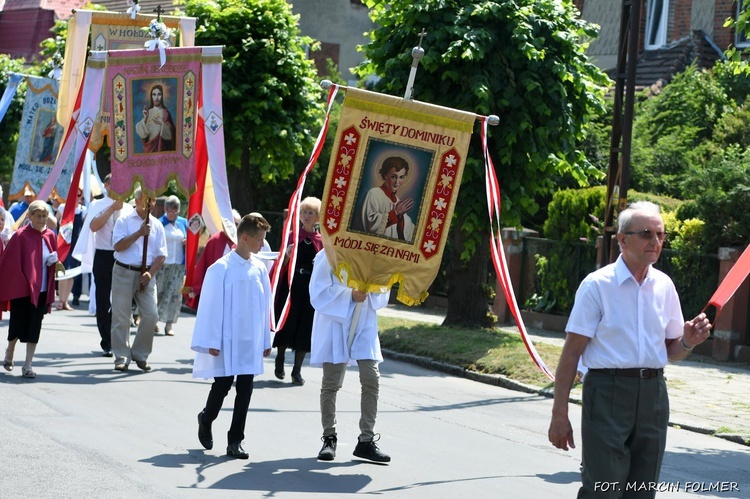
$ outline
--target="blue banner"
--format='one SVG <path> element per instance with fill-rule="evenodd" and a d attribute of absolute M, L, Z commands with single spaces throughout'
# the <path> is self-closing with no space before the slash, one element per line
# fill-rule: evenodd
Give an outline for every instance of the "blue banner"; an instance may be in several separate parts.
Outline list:
<path fill-rule="evenodd" d="M 9 199 L 22 198 L 25 187 L 31 188 L 35 193 L 39 192 L 53 167 L 63 138 L 63 126 L 57 123 L 56 116 L 59 83 L 55 79 L 28 76 L 27 81 L 27 90 L 20 128 L 12 180 L 10 186 Z M 71 155 L 60 175 L 52 195 L 64 201 L 68 193 L 74 166 L 74 159 Z"/>

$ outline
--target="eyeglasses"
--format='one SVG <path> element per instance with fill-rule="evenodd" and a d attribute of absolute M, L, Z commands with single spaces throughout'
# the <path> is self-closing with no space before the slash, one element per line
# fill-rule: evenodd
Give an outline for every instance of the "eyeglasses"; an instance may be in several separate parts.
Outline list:
<path fill-rule="evenodd" d="M 668 232 L 654 232 L 649 229 L 645 229 L 638 231 L 626 231 L 622 233 L 629 235 L 638 235 L 642 240 L 651 241 L 655 235 L 659 242 L 663 242 L 664 240 L 668 239 Z"/>

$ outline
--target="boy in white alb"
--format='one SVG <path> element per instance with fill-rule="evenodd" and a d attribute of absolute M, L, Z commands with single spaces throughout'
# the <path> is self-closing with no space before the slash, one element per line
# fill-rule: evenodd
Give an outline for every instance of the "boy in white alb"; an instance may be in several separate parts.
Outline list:
<path fill-rule="evenodd" d="M 310 300 L 315 310 L 313 324 L 310 365 L 324 367 L 320 399 L 323 430 L 323 445 L 317 459 L 329 461 L 334 459 L 337 445 L 336 420 L 336 398 L 338 390 L 342 387 L 347 365 L 352 361 L 356 361 L 359 371 L 361 387 L 361 400 L 360 435 L 353 455 L 368 460 L 383 463 L 390 461 L 390 457 L 381 451 L 375 442 L 380 438 L 374 432 L 379 392 L 379 364 L 383 359 L 380 348 L 376 310 L 387 306 L 390 293 L 366 293 L 346 286 L 333 274 L 324 249 L 315 256 L 310 284 Z M 349 340 L 350 328 L 354 316 L 355 306 L 361 302 L 361 308 L 352 341 Z"/>
<path fill-rule="evenodd" d="M 237 246 L 208 268 L 204 281 L 191 346 L 197 353 L 194 361 L 193 378 L 215 378 L 204 409 L 198 414 L 199 440 L 206 449 L 213 448 L 212 422 L 217 418 L 224 400 L 235 381 L 236 393 L 232 422 L 228 434 L 227 456 L 248 460 L 249 456 L 241 446 L 248 409 L 253 389 L 254 376 L 264 372 L 263 357 L 269 356 L 271 349 L 270 329 L 271 291 L 267 269 L 262 261 L 253 255 L 262 249 L 265 236 L 271 225 L 261 216 L 252 214 L 244 216 L 237 227 Z"/>

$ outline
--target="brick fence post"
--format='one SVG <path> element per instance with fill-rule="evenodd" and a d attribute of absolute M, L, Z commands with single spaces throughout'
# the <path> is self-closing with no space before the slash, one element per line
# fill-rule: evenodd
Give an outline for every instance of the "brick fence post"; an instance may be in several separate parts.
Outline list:
<path fill-rule="evenodd" d="M 539 232 L 529 229 L 504 228 L 501 232 L 501 239 L 504 247 L 504 251 L 510 277 L 514 293 L 517 300 L 521 299 L 523 290 L 520 289 L 522 272 L 524 239 L 527 237 L 538 237 Z M 504 293 L 499 278 L 496 287 L 496 292 L 493 304 L 493 311 L 497 315 L 499 323 L 507 323 L 511 321 L 512 317 L 510 308 L 506 302 Z"/>
<path fill-rule="evenodd" d="M 747 278 L 739 287 L 734 295 L 724 306 L 714 325 L 714 334 L 711 354 L 713 358 L 723 361 L 735 359 L 735 347 L 746 344 L 747 340 L 748 299 L 750 288 Z M 721 247 L 718 252 L 720 263 L 719 284 L 735 264 L 742 252 L 742 248 L 733 248 Z"/>

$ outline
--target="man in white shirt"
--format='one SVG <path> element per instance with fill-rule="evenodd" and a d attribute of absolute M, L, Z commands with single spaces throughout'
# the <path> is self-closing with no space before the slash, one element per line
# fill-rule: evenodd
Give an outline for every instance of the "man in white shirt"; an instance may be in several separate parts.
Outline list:
<path fill-rule="evenodd" d="M 159 271 L 166 257 L 167 252 L 166 239 L 162 224 L 148 213 L 147 199 L 139 188 L 134 192 L 136 209 L 128 214 L 122 214 L 115 223 L 113 231 L 114 255 L 115 261 L 112 277 L 112 314 L 111 339 L 115 365 L 114 370 L 127 371 L 130 361 L 134 360 L 139 368 L 144 371 L 151 371 L 151 366 L 146 362 L 152 350 L 155 327 L 158 321 L 157 298 L 154 275 Z M 135 300 L 141 316 L 136 335 L 131 347 L 130 330 L 131 302 Z M 143 247 L 146 236 L 148 240 L 146 260 L 146 269 L 142 269 Z"/>
<path fill-rule="evenodd" d="M 133 210 L 131 206 L 120 201 L 115 201 L 107 196 L 91 204 L 79 238 L 82 243 L 86 242 L 88 247 L 88 241 L 91 236 L 89 232 L 93 233 L 93 242 L 94 252 L 91 270 L 94 276 L 95 288 L 96 316 L 97 327 L 101 338 L 100 344 L 104 357 L 112 357 L 111 334 L 112 313 L 110 299 L 112 287 L 112 278 L 114 262 L 114 253 L 113 232 L 116 220 L 122 215 L 130 214 Z M 85 255 L 85 247 L 79 258 L 85 266 L 90 256 Z M 111 174 L 108 174 L 103 181 L 105 188 L 109 189 Z"/>
<path fill-rule="evenodd" d="M 652 266 L 659 258 L 666 235 L 659 207 L 650 202 L 638 202 L 619 213 L 617 238 L 621 252 L 616 262 L 589 274 L 580 285 L 566 329 L 567 335 L 556 372 L 553 410 L 548 435 L 553 446 L 565 450 L 575 447 L 572 428 L 568 416 L 568 399 L 580 357 L 587 370 L 583 387 L 583 410 L 581 428 L 583 446 L 582 483 L 577 498 L 654 497 L 665 448 L 669 411 L 669 404 L 663 370 L 668 360 L 675 361 L 686 358 L 694 347 L 709 338 L 711 326 L 704 313 L 685 323 L 674 285 L 669 277 Z"/>

